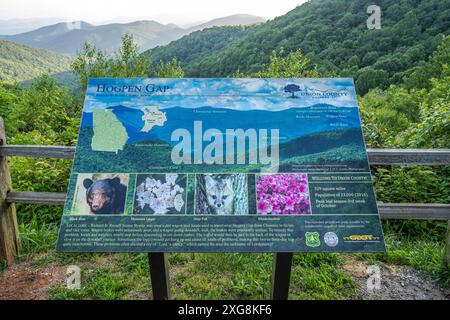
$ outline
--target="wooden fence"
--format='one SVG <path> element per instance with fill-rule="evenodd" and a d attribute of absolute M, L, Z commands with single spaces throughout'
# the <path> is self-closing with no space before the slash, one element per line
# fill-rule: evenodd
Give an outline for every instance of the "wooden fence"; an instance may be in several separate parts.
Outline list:
<path fill-rule="evenodd" d="M 62 146 L 45 146 L 11 145 L 6 144 L 3 122 L 0 117 L 0 259 L 11 263 L 20 251 L 20 245 L 14 203 L 21 203 L 47 205 L 64 205 L 66 193 L 12 191 L 12 186 L 8 162 L 8 157 L 56 158 L 65 159 L 73 159 L 76 147 Z M 370 165 L 390 165 L 394 164 L 405 165 L 426 165 L 430 166 L 441 165 L 450 165 L 450 149 L 367 149 Z M 446 258 L 450 266 L 450 204 L 386 203 L 378 203 L 379 212 L 382 219 L 410 219 L 443 220 L 448 221 L 448 230 L 446 238 L 447 248 Z"/>

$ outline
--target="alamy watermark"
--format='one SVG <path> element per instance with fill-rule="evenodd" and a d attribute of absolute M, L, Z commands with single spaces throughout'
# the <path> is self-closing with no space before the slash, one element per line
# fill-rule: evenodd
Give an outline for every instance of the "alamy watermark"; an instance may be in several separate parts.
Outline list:
<path fill-rule="evenodd" d="M 82 289 L 81 288 L 81 268 L 75 265 L 69 265 L 66 271 L 67 279 L 66 278 L 67 289 L 76 290 Z"/>
<path fill-rule="evenodd" d="M 71 30 L 80 29 L 81 29 L 81 21 L 67 21 L 66 24 L 67 29 Z"/>
<path fill-rule="evenodd" d="M 369 276 L 366 283 L 367 287 L 367 290 L 371 293 L 372 293 L 376 290 L 380 290 L 381 288 L 381 271 L 379 266 L 375 265 L 370 265 L 372 266 L 368 266 L 366 270 L 366 274 Z"/>
<path fill-rule="evenodd" d="M 173 148 L 171 154 L 171 159 L 174 164 L 225 164 L 229 165 L 236 164 L 247 164 L 246 154 L 248 149 L 248 164 L 257 164 L 268 165 L 268 168 L 262 168 L 261 171 L 273 172 L 277 172 L 279 167 L 279 129 L 261 129 L 256 129 L 250 128 L 245 130 L 240 128 L 236 129 L 226 129 L 225 132 L 215 128 L 210 128 L 203 132 L 203 125 L 202 121 L 194 121 L 193 138 L 189 130 L 182 128 L 177 129 L 172 132 L 171 141 L 178 142 Z M 208 144 L 203 148 L 204 142 Z"/>
<path fill-rule="evenodd" d="M 367 27 L 369 30 L 376 29 L 381 29 L 381 9 L 379 6 L 375 5 L 371 5 L 367 7 L 367 13 L 371 15 L 367 18 Z"/>

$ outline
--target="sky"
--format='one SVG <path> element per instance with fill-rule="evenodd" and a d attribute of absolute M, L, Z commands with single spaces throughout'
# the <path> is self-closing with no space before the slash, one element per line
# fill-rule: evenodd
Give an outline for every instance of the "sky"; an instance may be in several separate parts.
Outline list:
<path fill-rule="evenodd" d="M 93 23 L 99 23 L 120 18 L 119 20 L 151 18 L 163 23 L 189 24 L 234 14 L 243 13 L 265 17 L 270 19 L 284 14 L 307 0 L 280 0 L 276 1 L 268 0 L 143 0 L 79 0 L 75 1 L 49 0 L 0 0 L 0 20 L 61 17 L 76 20 L 81 20 Z"/>

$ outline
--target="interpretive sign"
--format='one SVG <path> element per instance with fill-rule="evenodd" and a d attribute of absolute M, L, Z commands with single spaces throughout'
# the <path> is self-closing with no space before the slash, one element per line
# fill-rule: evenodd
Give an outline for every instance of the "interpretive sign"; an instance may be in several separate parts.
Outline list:
<path fill-rule="evenodd" d="M 59 252 L 292 252 L 385 251 L 384 242 L 361 127 L 353 79 L 153 79 L 89 79 L 77 145 L 57 246 Z"/>

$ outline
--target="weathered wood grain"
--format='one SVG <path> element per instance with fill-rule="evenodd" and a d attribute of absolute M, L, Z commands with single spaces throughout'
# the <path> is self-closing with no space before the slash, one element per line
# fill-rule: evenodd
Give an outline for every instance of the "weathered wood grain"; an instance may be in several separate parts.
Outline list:
<path fill-rule="evenodd" d="M 450 165 L 450 149 L 367 149 L 367 152 L 370 165 L 390 164 L 413 165 Z"/>
<path fill-rule="evenodd" d="M 29 145 L 4 145 L 0 147 L 0 156 L 30 157 L 41 158 L 49 158 L 70 159 L 74 158 L 75 151 L 75 147 L 71 146 L 51 146 Z"/>
<path fill-rule="evenodd" d="M 44 205 L 64 205 L 66 197 L 66 193 L 48 192 L 27 192 L 20 191 L 16 192 L 12 192 L 8 193 L 6 200 L 10 203 L 35 204 Z"/>
<path fill-rule="evenodd" d="M 379 212 L 382 219 L 409 219 L 432 220 L 450 220 L 450 204 L 426 204 L 404 203 L 378 203 Z"/>
<path fill-rule="evenodd" d="M 10 175 L 8 159 L 0 156 L 0 261 L 6 261 L 8 265 L 12 264 L 15 258 L 19 254 L 20 248 L 20 244 L 18 227 L 17 223 L 15 205 L 7 201 L 6 198 L 12 188 L 11 176 Z M 3 120 L 0 116 L 0 145 L 6 144 L 6 139 Z"/>

